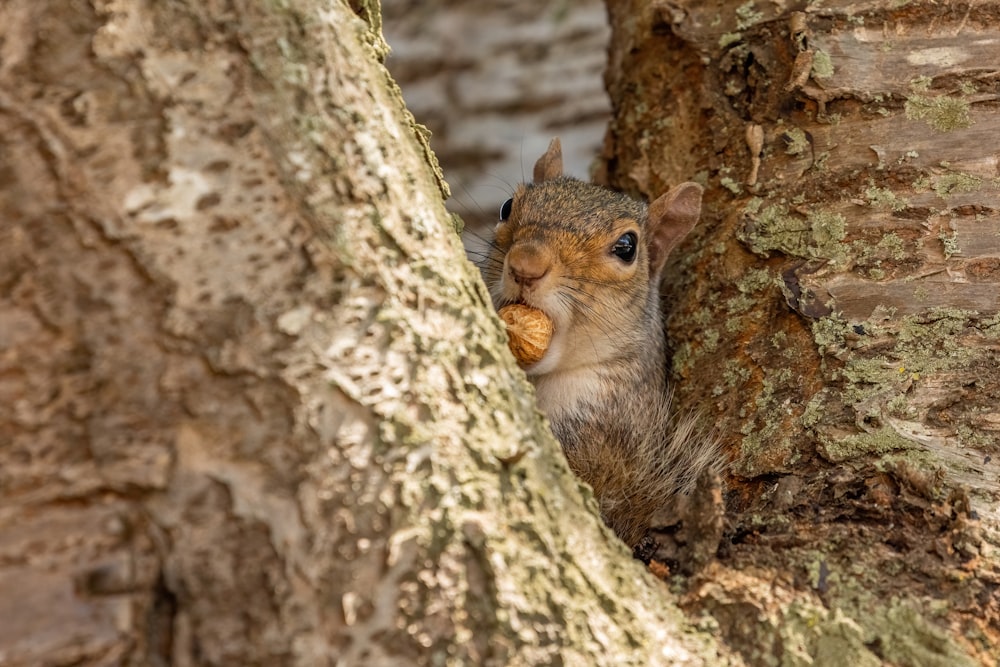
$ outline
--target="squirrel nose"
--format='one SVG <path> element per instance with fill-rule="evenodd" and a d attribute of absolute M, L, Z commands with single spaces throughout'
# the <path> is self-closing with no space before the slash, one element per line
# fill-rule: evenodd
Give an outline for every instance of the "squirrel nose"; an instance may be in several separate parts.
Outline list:
<path fill-rule="evenodd" d="M 509 269 L 512 277 L 515 282 L 524 287 L 528 287 L 547 274 L 551 267 L 551 260 L 547 254 L 536 246 L 532 245 L 517 245 L 508 252 L 507 260 Z"/>

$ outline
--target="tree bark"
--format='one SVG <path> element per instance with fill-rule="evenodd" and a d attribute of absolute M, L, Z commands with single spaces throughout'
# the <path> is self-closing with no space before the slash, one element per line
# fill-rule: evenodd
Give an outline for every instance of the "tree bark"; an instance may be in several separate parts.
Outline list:
<path fill-rule="evenodd" d="M 0 6 L 0 397 L 0 664 L 11 665 L 728 664 L 741 662 L 682 616 L 665 587 L 642 569 L 596 518 L 594 502 L 568 472 L 557 445 L 534 410 L 531 391 L 511 357 L 478 275 L 463 257 L 422 130 L 413 123 L 383 67 L 377 3 L 239 1 L 234 3 L 13 0 Z"/>
<path fill-rule="evenodd" d="M 730 525 L 719 563 L 688 595 L 692 608 L 713 614 L 727 640 L 754 664 L 997 664 L 1000 641 L 1000 314 L 1000 214 L 998 208 L 997 26 L 1000 9 L 995 3 L 810 3 L 792 8 L 778 2 L 656 3 L 608 0 L 613 32 L 607 81 L 615 112 L 606 140 L 603 180 L 653 198 L 672 184 L 695 176 L 710 186 L 701 230 L 681 251 L 667 282 L 675 370 L 684 403 L 709 411 L 734 458 L 728 502 Z"/>

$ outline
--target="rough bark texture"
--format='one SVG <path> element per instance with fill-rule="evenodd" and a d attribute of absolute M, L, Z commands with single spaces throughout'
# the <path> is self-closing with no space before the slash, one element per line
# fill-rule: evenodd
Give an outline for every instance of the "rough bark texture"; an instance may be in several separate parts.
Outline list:
<path fill-rule="evenodd" d="M 0 591 L 0 664 L 75 665 L 725 664 L 711 638 L 688 627 L 663 587 L 636 564 L 599 521 L 534 411 L 530 390 L 510 357 L 478 276 L 463 257 L 423 140 L 383 68 L 377 5 L 336 2 L 79 2 L 13 0 L 0 5 Z"/>
<path fill-rule="evenodd" d="M 754 664 L 948 665 L 997 663 L 1000 631 L 1000 216 L 997 154 L 1000 8 L 994 3 L 813 3 L 796 7 L 766 2 L 645 2 L 609 0 L 613 34 L 607 81 L 615 113 L 605 146 L 604 180 L 651 197 L 692 176 L 710 185 L 706 221 L 668 276 L 675 372 L 683 379 L 683 400 L 711 413 L 734 458 L 729 504 L 730 527 L 720 562 L 689 593 L 691 608 L 710 611 L 728 639 Z"/>

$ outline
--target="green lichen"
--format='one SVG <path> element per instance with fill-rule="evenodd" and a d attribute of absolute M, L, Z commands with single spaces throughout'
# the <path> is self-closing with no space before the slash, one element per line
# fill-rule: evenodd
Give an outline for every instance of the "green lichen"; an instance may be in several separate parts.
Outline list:
<path fill-rule="evenodd" d="M 754 464 L 753 459 L 763 451 L 772 451 L 791 450 L 790 445 L 781 430 L 781 415 L 776 413 L 779 407 L 775 398 L 776 391 L 790 380 L 790 371 L 783 369 L 772 378 L 763 380 L 761 390 L 754 399 L 755 417 L 745 421 L 740 430 L 743 436 L 741 443 L 741 463 L 745 472 L 752 472 Z"/>
<path fill-rule="evenodd" d="M 887 251 L 889 258 L 897 261 L 901 261 L 907 257 L 904 240 L 894 232 L 887 232 L 876 245 L 876 248 Z"/>
<path fill-rule="evenodd" d="M 739 294 L 726 301 L 726 312 L 731 316 L 746 312 L 753 308 L 757 300 L 745 294 Z"/>
<path fill-rule="evenodd" d="M 870 639 L 866 637 L 861 625 L 838 610 L 828 610 L 822 604 L 805 597 L 796 597 L 793 601 L 779 606 L 774 613 L 765 613 L 741 627 L 749 634 L 742 640 L 746 646 L 760 646 L 760 650 L 747 655 L 747 663 L 766 667 L 815 667 L 849 665 L 853 667 L 879 667 L 882 663 L 866 645 Z M 816 559 L 818 564 L 823 558 L 820 554 Z"/>
<path fill-rule="evenodd" d="M 888 324 L 895 318 L 897 310 L 893 307 L 889 307 L 879 304 L 873 309 L 872 313 L 864 325 L 869 334 L 873 336 L 885 336 L 890 334 Z"/>
<path fill-rule="evenodd" d="M 833 462 L 842 462 L 862 456 L 879 455 L 920 446 L 916 443 L 905 438 L 889 427 L 885 427 L 874 432 L 851 435 L 836 440 L 820 435 L 820 441 L 825 457 Z"/>
<path fill-rule="evenodd" d="M 774 285 L 775 280 L 770 271 L 763 269 L 751 269 L 736 283 L 736 287 L 741 293 L 750 294 L 761 292 Z"/>
<path fill-rule="evenodd" d="M 972 95 L 978 93 L 978 87 L 975 82 L 965 80 L 959 83 L 959 88 L 960 92 L 964 95 Z"/>
<path fill-rule="evenodd" d="M 743 322 L 735 316 L 751 311 L 759 303 L 759 299 L 756 295 L 774 285 L 775 280 L 769 271 L 762 269 L 750 269 L 735 285 L 739 293 L 726 300 L 725 304 L 726 312 L 731 317 L 727 320 L 726 327 L 727 331 L 732 332 L 738 331 L 744 327 Z"/>
<path fill-rule="evenodd" d="M 842 349 L 846 346 L 846 338 L 848 331 L 848 324 L 835 314 L 827 317 L 823 317 L 813 321 L 811 325 L 814 340 L 821 355 L 829 354 Z"/>
<path fill-rule="evenodd" d="M 980 322 L 978 328 L 982 334 L 988 337 L 996 339 L 1000 339 L 1000 312 L 998 314 L 988 319 L 986 319 Z"/>
<path fill-rule="evenodd" d="M 877 208 L 889 209 L 895 212 L 904 210 L 909 204 L 905 199 L 901 198 L 887 188 L 881 188 L 877 187 L 872 184 L 865 190 L 865 197 L 871 206 Z"/>
<path fill-rule="evenodd" d="M 941 132 L 948 132 L 972 126 L 969 103 L 965 99 L 944 96 L 930 97 L 914 94 L 907 98 L 904 107 L 906 118 L 913 120 L 923 120 L 935 130 Z"/>
<path fill-rule="evenodd" d="M 873 357 L 853 356 L 844 366 L 840 375 L 853 383 L 880 384 L 892 378 L 891 364 L 888 359 L 880 355 Z"/>
<path fill-rule="evenodd" d="M 929 176 L 925 174 L 920 176 L 911 183 L 911 185 L 917 192 L 925 192 L 930 190 L 933 184 Z"/>
<path fill-rule="evenodd" d="M 970 328 L 972 320 L 978 316 L 976 312 L 956 308 L 935 308 L 922 315 L 910 315 L 902 318 L 901 325 L 896 336 L 896 355 L 909 371 L 918 375 L 964 369 L 975 357 L 975 353 L 961 341 L 960 336 Z"/>
<path fill-rule="evenodd" d="M 717 350 L 720 337 L 720 335 L 718 331 L 714 329 L 710 329 L 705 331 L 702 339 L 704 350 L 708 352 L 713 352 Z"/>
<path fill-rule="evenodd" d="M 871 358 L 860 356 L 856 356 L 851 358 L 839 372 L 837 380 L 847 380 L 840 392 L 841 398 L 856 406 L 868 405 L 875 398 L 874 408 L 862 408 L 866 416 L 877 417 L 881 416 L 881 406 L 893 397 L 903 391 L 908 378 L 912 378 L 906 371 L 906 366 L 893 367 L 892 362 L 884 357 Z"/>
<path fill-rule="evenodd" d="M 958 244 L 958 235 L 957 231 L 947 232 L 943 230 L 938 235 L 938 239 L 942 242 L 943 250 L 946 259 L 950 259 L 953 255 L 961 254 L 961 250 Z"/>
<path fill-rule="evenodd" d="M 834 588 L 829 595 L 832 616 L 839 614 L 849 619 L 864 619 L 864 645 L 869 646 L 877 642 L 880 658 L 873 663 L 861 663 L 837 654 L 828 655 L 830 662 L 821 662 L 818 655 L 814 664 L 845 665 L 868 664 L 919 665 L 923 667 L 973 667 L 977 665 L 946 631 L 934 623 L 927 610 L 935 606 L 932 599 L 902 599 L 895 597 L 884 601 L 870 590 L 865 590 L 866 577 L 863 571 L 851 571 L 851 577 L 841 577 L 839 586 Z M 937 605 L 938 614 L 947 609 Z"/>
<path fill-rule="evenodd" d="M 963 446 L 984 449 L 993 445 L 994 439 L 981 430 L 973 428 L 967 424 L 958 424 L 956 427 L 956 434 Z"/>
<path fill-rule="evenodd" d="M 812 556 L 805 561 L 810 585 L 813 589 L 818 589 L 824 586 L 835 584 L 840 580 L 840 576 L 838 572 L 829 570 L 828 563 L 828 554 L 819 551 L 815 551 Z M 826 574 L 822 573 L 825 568 L 827 570 Z"/>
<path fill-rule="evenodd" d="M 814 338 L 829 385 L 836 388 L 835 400 L 853 406 L 859 417 L 870 418 L 877 424 L 887 415 L 909 417 L 912 411 L 907 398 L 910 387 L 930 376 L 963 371 L 978 358 L 974 347 L 967 345 L 965 337 L 983 331 L 984 324 L 975 312 L 952 308 L 939 308 L 896 319 L 890 310 L 876 310 L 868 320 L 852 325 L 835 316 L 821 318 L 812 324 Z M 836 451 L 877 451 L 879 442 L 885 443 L 884 437 L 872 442 L 870 434 L 855 435 L 842 442 L 840 436 L 819 433 L 837 457 Z M 803 426 L 816 429 L 822 422 L 823 407 L 835 399 L 830 395 L 824 399 L 814 398 L 802 419 Z M 856 347 L 850 355 L 843 354 L 850 347 Z M 878 340 L 877 346 L 866 342 Z M 994 322 L 986 327 L 998 326 Z"/>
<path fill-rule="evenodd" d="M 720 184 L 735 195 L 739 195 L 742 191 L 742 187 L 740 183 L 729 177 L 721 177 L 720 180 Z"/>
<path fill-rule="evenodd" d="M 686 375 L 694 361 L 694 356 L 690 342 L 683 342 L 674 352 L 671 365 L 673 372 L 678 375 Z"/>
<path fill-rule="evenodd" d="M 960 172 L 952 172 L 937 177 L 934 182 L 933 189 L 938 195 L 943 198 L 958 193 L 968 193 L 976 191 L 980 189 L 982 185 L 982 179 L 974 175 Z"/>
<path fill-rule="evenodd" d="M 794 414 L 794 408 L 787 398 L 798 391 L 792 384 L 792 371 L 787 367 L 776 370 L 772 368 L 767 371 L 752 404 L 741 406 L 739 416 L 745 420 L 739 429 L 742 435 L 740 446 L 740 457 L 734 466 L 740 475 L 755 476 L 774 470 L 776 465 L 793 465 L 801 455 L 795 442 L 789 437 L 793 431 L 787 427 Z"/>
<path fill-rule="evenodd" d="M 901 393 L 886 402 L 886 407 L 888 414 L 900 417 L 911 417 L 914 409 L 910 404 L 905 394 Z"/>
<path fill-rule="evenodd" d="M 772 607 L 775 613 L 759 614 L 747 628 L 747 642 L 765 648 L 760 652 L 748 656 L 749 663 L 787 667 L 827 666 L 878 667 L 883 664 L 937 667 L 971 667 L 975 665 L 963 645 L 946 631 L 951 610 L 948 600 L 915 593 L 905 599 L 887 593 L 884 582 L 906 576 L 909 571 L 908 561 L 896 552 L 885 553 L 882 544 L 872 548 L 860 543 L 855 548 L 843 550 L 844 545 L 832 541 L 827 548 L 789 548 L 788 561 L 804 564 L 797 568 L 795 579 L 803 578 L 822 598 L 797 595 L 791 602 Z M 751 516 L 747 526 L 756 526 Z M 767 522 L 758 520 L 758 525 L 767 526 Z"/>
<path fill-rule="evenodd" d="M 731 388 L 733 388 L 746 382 L 751 377 L 751 371 L 734 359 L 728 359 L 725 363 L 722 376 L 727 385 Z"/>
<path fill-rule="evenodd" d="M 713 319 L 712 311 L 707 308 L 700 308 L 690 315 L 690 322 L 700 328 L 707 326 Z"/>
<path fill-rule="evenodd" d="M 739 42 L 742 38 L 742 34 L 738 32 L 734 32 L 732 33 L 726 33 L 720 36 L 718 43 L 719 49 L 724 49 L 731 45 Z"/>
<path fill-rule="evenodd" d="M 737 30 L 744 30 L 752 26 L 763 18 L 763 13 L 756 10 L 754 0 L 749 0 L 736 9 L 737 25 Z"/>
<path fill-rule="evenodd" d="M 813 259 L 827 259 L 837 264 L 843 263 L 846 259 L 846 250 L 842 243 L 846 235 L 846 222 L 840 214 L 826 211 L 814 211 L 809 213 L 804 220 L 800 217 L 790 214 L 786 206 L 772 205 L 763 209 L 744 229 L 741 238 L 753 252 L 767 256 L 773 249 L 788 255 Z"/>
<path fill-rule="evenodd" d="M 822 390 L 814 395 L 807 405 L 800 417 L 799 420 L 803 427 L 809 429 L 821 422 L 822 418 L 826 412 L 826 390 Z"/>
<path fill-rule="evenodd" d="M 907 256 L 904 242 L 895 232 L 887 232 L 877 243 L 873 245 L 863 240 L 858 240 L 851 243 L 852 253 L 855 258 L 856 270 L 874 280 L 880 280 L 887 276 L 882 263 L 889 260 L 897 262 L 904 260 Z"/>
<path fill-rule="evenodd" d="M 909 87 L 915 92 L 927 92 L 930 88 L 933 82 L 931 78 L 927 76 L 919 76 L 910 81 Z"/>
<path fill-rule="evenodd" d="M 805 133 L 801 128 L 794 127 L 787 130 L 782 134 L 787 144 L 785 153 L 791 155 L 801 155 L 810 150 L 810 145 L 807 137 Z"/>
<path fill-rule="evenodd" d="M 819 79 L 832 77 L 835 70 L 830 55 L 823 51 L 817 49 L 814 54 L 811 74 L 813 78 Z"/>
<path fill-rule="evenodd" d="M 846 224 L 844 218 L 839 214 L 823 211 L 817 211 L 809 214 L 807 218 L 812 230 L 812 239 L 818 249 L 827 249 L 823 255 L 832 257 L 844 251 L 840 243 L 846 235 Z"/>

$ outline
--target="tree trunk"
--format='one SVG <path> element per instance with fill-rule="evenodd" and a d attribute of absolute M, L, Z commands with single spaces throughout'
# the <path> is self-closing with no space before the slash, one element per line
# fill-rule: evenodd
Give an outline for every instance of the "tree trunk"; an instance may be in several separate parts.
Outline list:
<path fill-rule="evenodd" d="M 0 7 L 0 464 L 0 664 L 90 665 L 719 664 L 729 660 L 707 631 L 692 629 L 661 584 L 643 570 L 602 525 L 534 409 L 529 387 L 510 356 L 480 279 L 462 255 L 421 128 L 415 126 L 383 68 L 377 3 L 316 2 L 93 2 L 11 0 Z"/>
<path fill-rule="evenodd" d="M 734 457 L 729 499 L 730 526 L 720 562 L 688 594 L 692 608 L 715 615 L 725 638 L 751 662 L 763 664 L 997 664 L 1000 629 L 1000 249 L 998 156 L 997 4 L 811 3 L 793 11 L 780 2 L 656 3 L 608 0 L 613 32 L 607 79 L 615 114 L 606 139 L 604 180 L 653 198 L 672 184 L 695 176 L 710 186 L 708 213 L 667 279 L 675 373 L 681 378 L 683 402 L 710 412 Z"/>

